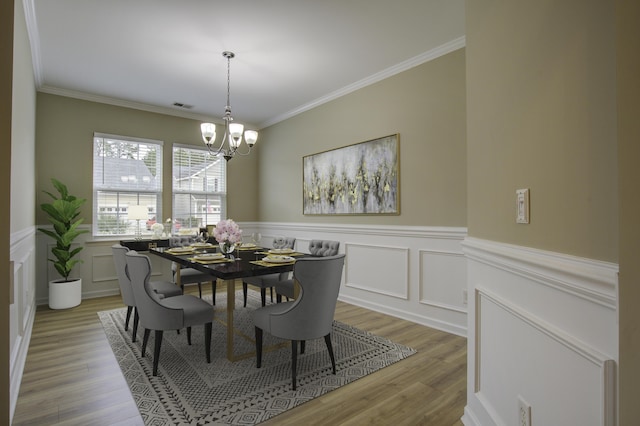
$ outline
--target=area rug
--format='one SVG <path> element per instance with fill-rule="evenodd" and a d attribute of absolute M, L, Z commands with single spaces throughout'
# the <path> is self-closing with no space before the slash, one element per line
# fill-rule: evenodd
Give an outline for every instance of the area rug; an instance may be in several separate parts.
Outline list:
<path fill-rule="evenodd" d="M 140 355 L 142 336 L 140 329 L 136 343 L 131 343 L 131 328 L 124 332 L 125 308 L 98 313 L 107 337 L 143 419 L 146 425 L 252 425 L 257 424 L 392 364 L 414 354 L 415 350 L 334 320 L 332 339 L 336 361 L 337 375 L 332 374 L 330 359 L 323 339 L 307 341 L 305 353 L 298 356 L 298 384 L 296 392 L 291 389 L 291 351 L 289 343 L 265 334 L 262 368 L 256 369 L 254 355 L 233 363 L 226 359 L 226 295 L 217 294 L 212 342 L 212 362 L 207 365 L 204 350 L 203 326 L 192 328 L 192 346 L 187 345 L 185 332 L 165 332 L 160 356 L 158 376 L 152 376 L 153 332 L 146 349 L 146 358 Z M 236 330 L 234 347 L 236 355 L 254 351 L 254 329 L 250 312 L 260 307 L 259 297 L 250 290 L 247 308 L 242 307 L 242 292 L 237 293 L 234 326 Z"/>

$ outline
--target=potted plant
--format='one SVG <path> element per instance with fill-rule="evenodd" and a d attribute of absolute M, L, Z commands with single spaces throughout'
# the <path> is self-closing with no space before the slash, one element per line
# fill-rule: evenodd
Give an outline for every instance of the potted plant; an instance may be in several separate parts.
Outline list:
<path fill-rule="evenodd" d="M 66 186 L 58 180 L 51 178 L 53 185 L 59 193 L 59 197 L 47 191 L 43 191 L 54 200 L 50 203 L 43 203 L 40 207 L 48 216 L 54 230 L 39 228 L 37 229 L 55 240 L 56 245 L 50 249 L 55 259 L 49 258 L 62 279 L 54 280 L 49 282 L 49 305 L 51 309 L 62 309 L 69 308 L 79 305 L 81 301 L 81 278 L 68 278 L 76 264 L 83 261 L 74 258 L 83 248 L 82 246 L 71 249 L 72 242 L 81 234 L 89 231 L 77 229 L 84 219 L 79 218 L 81 205 L 85 203 L 87 199 L 80 199 L 69 194 Z"/>

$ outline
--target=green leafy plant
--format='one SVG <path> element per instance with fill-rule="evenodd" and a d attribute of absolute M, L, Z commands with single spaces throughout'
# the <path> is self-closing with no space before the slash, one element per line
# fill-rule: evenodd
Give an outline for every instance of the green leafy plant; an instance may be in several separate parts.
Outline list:
<path fill-rule="evenodd" d="M 77 230 L 78 226 L 82 223 L 83 219 L 78 219 L 81 205 L 85 203 L 87 199 L 80 199 L 69 194 L 66 185 L 53 178 L 51 178 L 53 185 L 59 193 L 59 197 L 47 191 L 42 191 L 51 197 L 54 201 L 51 203 L 43 203 L 40 207 L 48 216 L 49 221 L 53 224 L 54 231 L 41 228 L 37 229 L 50 237 L 56 241 L 56 246 L 52 248 L 52 253 L 55 259 L 49 259 L 54 265 L 59 274 L 63 277 L 65 282 L 70 281 L 69 277 L 75 265 L 83 261 L 73 258 L 84 248 L 81 246 L 72 250 L 71 245 L 75 238 L 81 234 L 89 232 L 88 230 Z"/>

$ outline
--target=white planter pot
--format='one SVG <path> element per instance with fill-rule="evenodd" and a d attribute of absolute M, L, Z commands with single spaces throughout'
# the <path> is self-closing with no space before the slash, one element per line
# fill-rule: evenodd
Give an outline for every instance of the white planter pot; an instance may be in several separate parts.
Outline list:
<path fill-rule="evenodd" d="M 52 309 L 66 309 L 78 306 L 81 302 L 81 279 L 78 279 L 66 282 L 59 280 L 49 281 L 49 307 Z"/>

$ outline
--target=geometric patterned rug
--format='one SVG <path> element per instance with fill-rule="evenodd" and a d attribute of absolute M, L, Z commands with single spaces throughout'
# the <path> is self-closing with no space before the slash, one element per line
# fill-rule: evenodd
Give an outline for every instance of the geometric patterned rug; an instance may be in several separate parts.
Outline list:
<path fill-rule="evenodd" d="M 143 419 L 146 425 L 255 425 L 414 354 L 415 350 L 334 320 L 332 338 L 337 374 L 332 375 L 330 359 L 323 338 L 306 342 L 305 354 L 298 354 L 297 391 L 291 390 L 291 351 L 289 343 L 264 333 L 262 368 L 255 368 L 255 355 L 236 362 L 227 361 L 226 353 L 226 294 L 220 293 L 216 297 L 210 365 L 205 362 L 203 326 L 192 327 L 192 346 L 186 343 L 186 330 L 179 333 L 165 331 L 163 339 L 157 377 L 152 376 L 154 333 L 150 334 L 146 357 L 140 357 L 143 330 L 138 330 L 138 340 L 131 343 L 131 323 L 128 331 L 124 332 L 125 308 L 98 313 L 107 337 Z M 260 307 L 260 300 L 256 292 L 250 291 L 246 309 L 242 305 L 242 292 L 236 293 L 236 308 L 234 313 L 235 341 L 235 354 L 255 351 L 253 338 L 254 330 L 250 312 Z M 267 351 L 267 346 L 278 348 Z"/>

